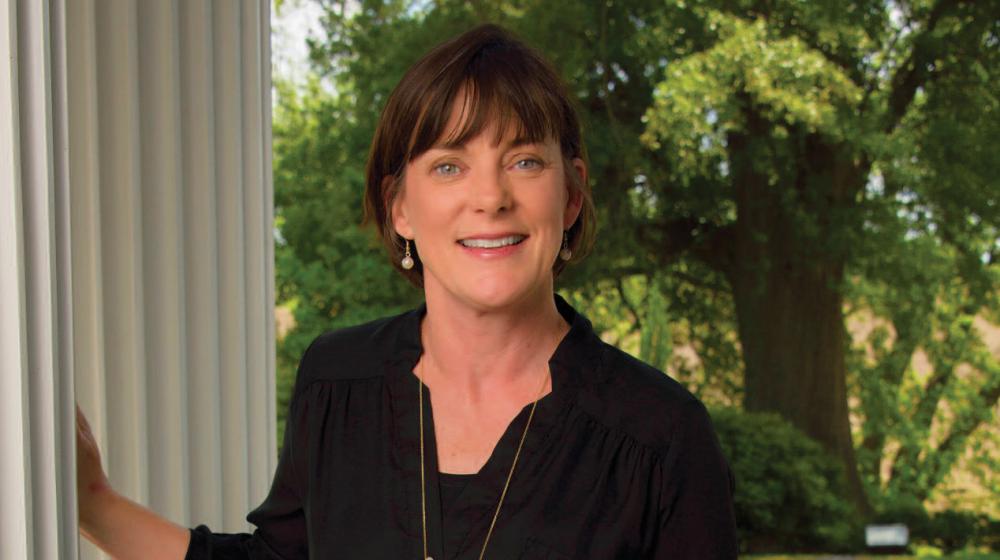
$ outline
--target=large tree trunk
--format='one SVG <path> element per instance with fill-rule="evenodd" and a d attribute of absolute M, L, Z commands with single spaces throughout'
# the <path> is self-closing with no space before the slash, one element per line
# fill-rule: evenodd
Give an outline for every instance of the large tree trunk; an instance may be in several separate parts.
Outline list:
<path fill-rule="evenodd" d="M 870 510 L 860 477 L 849 424 L 845 359 L 847 340 L 840 289 L 848 248 L 833 240 L 846 227 L 843 210 L 854 204 L 854 195 L 863 183 L 864 174 L 852 160 L 813 136 L 803 136 L 788 155 L 796 168 L 780 175 L 762 173 L 761 158 L 773 157 L 774 147 L 768 143 L 765 123 L 757 121 L 747 134 L 730 136 L 731 169 L 738 214 L 727 255 L 725 271 L 733 291 L 745 367 L 745 408 L 750 411 L 775 411 L 825 447 L 844 464 L 850 500 L 866 515 Z"/>
<path fill-rule="evenodd" d="M 837 265 L 815 266 L 805 269 L 792 266 L 777 266 L 756 275 L 753 262 L 740 266 L 749 273 L 731 279 L 746 370 L 744 406 L 748 411 L 775 411 L 823 445 L 843 462 L 851 501 L 866 513 L 868 506 L 859 475 L 850 431 L 845 376 L 844 350 L 846 345 L 841 296 L 832 286 L 839 282 L 843 270 Z"/>

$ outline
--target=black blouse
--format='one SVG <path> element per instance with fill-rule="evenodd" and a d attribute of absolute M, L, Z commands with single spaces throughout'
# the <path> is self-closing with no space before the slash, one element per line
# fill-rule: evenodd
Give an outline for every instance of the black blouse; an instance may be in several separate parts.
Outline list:
<path fill-rule="evenodd" d="M 703 405 L 679 384 L 661 372 L 602 342 L 586 319 L 556 295 L 558 309 L 572 327 L 549 361 L 553 391 L 539 402 L 486 554 L 488 559 L 736 559 L 736 534 L 732 503 L 732 478 Z M 204 525 L 193 530 L 187 559 L 229 558 L 422 559 L 418 379 L 411 373 L 422 352 L 419 332 L 423 309 L 317 337 L 301 360 L 277 471 L 268 498 L 247 517 L 258 529 L 251 535 L 212 534 Z M 445 480 L 447 516 L 443 515 L 429 391 L 424 394 L 428 554 L 435 559 L 477 559 L 528 415 L 528 406 L 510 424 L 480 472 L 463 480 Z"/>

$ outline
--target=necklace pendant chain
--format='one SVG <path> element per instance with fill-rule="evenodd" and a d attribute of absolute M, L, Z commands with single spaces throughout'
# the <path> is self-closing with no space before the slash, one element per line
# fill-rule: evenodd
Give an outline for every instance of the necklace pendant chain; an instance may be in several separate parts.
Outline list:
<path fill-rule="evenodd" d="M 539 393 L 538 397 L 532 404 L 526 424 L 520 439 L 509 471 L 478 558 L 478 560 L 484 560 L 486 551 L 515 470 L 516 466 L 539 400 L 544 392 L 547 383 L 547 377 Z M 423 395 L 424 383 L 418 376 L 418 400 L 420 464 L 421 496 L 422 535 L 423 545 L 423 559 L 428 560 L 434 560 L 428 553 L 426 501 L 425 457 L 423 407 Z"/>

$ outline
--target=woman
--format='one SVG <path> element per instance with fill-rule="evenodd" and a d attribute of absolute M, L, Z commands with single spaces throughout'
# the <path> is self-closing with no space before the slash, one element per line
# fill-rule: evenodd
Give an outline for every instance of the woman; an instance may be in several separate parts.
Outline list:
<path fill-rule="evenodd" d="M 149 557 L 152 549 L 168 558 L 513 558 L 735 558 L 736 551 L 730 476 L 704 407 L 682 387 L 658 371 L 601 342 L 589 322 L 553 293 L 558 271 L 585 252 L 595 224 L 577 115 L 554 71 L 534 52 L 496 26 L 482 26 L 434 49 L 412 67 L 391 95 L 376 131 L 368 163 L 366 207 L 401 273 L 424 290 L 426 304 L 416 311 L 318 337 L 301 359 L 284 444 L 270 495 L 248 518 L 257 528 L 253 535 L 219 535 L 203 527 L 187 532 L 111 492 L 84 424 L 81 446 L 81 528 L 88 537 L 120 557 Z"/>

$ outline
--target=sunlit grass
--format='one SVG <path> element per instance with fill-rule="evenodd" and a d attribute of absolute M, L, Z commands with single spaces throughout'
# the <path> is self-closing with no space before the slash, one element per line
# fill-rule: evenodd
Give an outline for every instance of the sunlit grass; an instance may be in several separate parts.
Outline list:
<path fill-rule="evenodd" d="M 750 558 L 758 560 L 921 560 L 935 558 L 942 558 L 948 560 L 1000 560 L 1000 553 L 980 553 L 972 552 L 941 556 L 933 555 L 746 555 L 742 558 Z"/>

